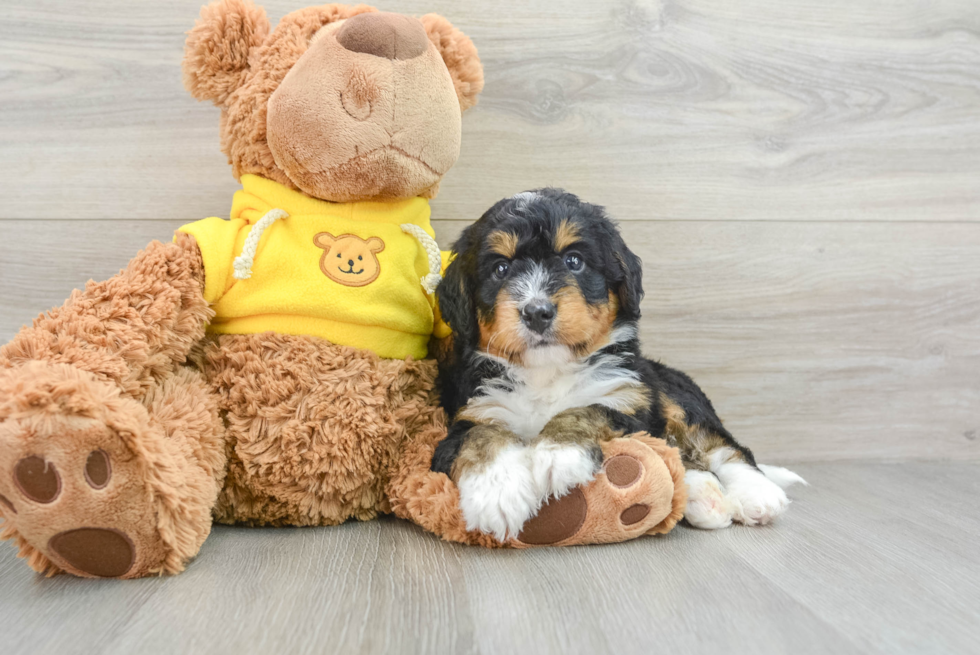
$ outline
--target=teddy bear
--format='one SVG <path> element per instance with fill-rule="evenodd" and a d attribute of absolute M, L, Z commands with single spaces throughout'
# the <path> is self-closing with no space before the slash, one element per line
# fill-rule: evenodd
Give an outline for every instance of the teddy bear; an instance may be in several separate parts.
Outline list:
<path fill-rule="evenodd" d="M 459 154 L 462 112 L 474 105 L 484 83 L 481 64 L 472 41 L 439 15 L 412 17 L 334 3 L 291 12 L 273 29 L 263 9 L 246 0 L 220 0 L 205 7 L 187 39 L 183 68 L 185 86 L 194 97 L 219 107 L 221 147 L 243 188 L 234 194 L 229 218 L 211 217 L 179 228 L 171 243 L 152 242 L 116 276 L 75 291 L 63 305 L 40 316 L 0 350 L 0 538 L 13 540 L 32 569 L 49 575 L 64 572 L 83 577 L 133 578 L 181 572 L 200 549 L 214 523 L 277 526 L 323 526 L 395 513 L 448 540 L 491 546 L 597 543 L 669 531 L 684 512 L 683 468 L 675 449 L 648 435 L 619 436 L 605 443 L 606 467 L 592 484 L 548 503 L 517 537 L 504 542 L 467 530 L 458 507 L 458 492 L 446 476 L 430 470 L 433 450 L 447 429 L 435 388 L 435 360 L 452 334 L 438 313 L 437 287 L 448 256 L 437 248 L 428 204 Z"/>

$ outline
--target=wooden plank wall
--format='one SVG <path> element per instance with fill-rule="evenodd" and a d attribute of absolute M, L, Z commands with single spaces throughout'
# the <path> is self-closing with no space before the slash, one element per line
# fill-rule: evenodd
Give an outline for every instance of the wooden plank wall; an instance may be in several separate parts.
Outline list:
<path fill-rule="evenodd" d="M 560 185 L 609 208 L 646 265 L 643 335 L 649 353 L 692 373 L 704 386 L 731 428 L 767 460 L 906 459 L 980 459 L 980 3 L 975 0 L 771 0 L 503 1 L 389 0 L 381 8 L 413 14 L 440 12 L 473 37 L 484 61 L 488 81 L 480 105 L 465 116 L 463 153 L 432 206 L 443 245 L 499 197 L 536 186 Z M 6 339 L 39 311 L 60 302 L 74 286 L 112 274 L 150 238 L 166 238 L 179 223 L 226 213 L 236 184 L 218 147 L 217 109 L 193 101 L 182 89 L 179 69 L 184 31 L 192 25 L 201 1 L 5 0 L 0 9 L 0 339 Z M 301 3 L 266 1 L 273 21 Z"/>

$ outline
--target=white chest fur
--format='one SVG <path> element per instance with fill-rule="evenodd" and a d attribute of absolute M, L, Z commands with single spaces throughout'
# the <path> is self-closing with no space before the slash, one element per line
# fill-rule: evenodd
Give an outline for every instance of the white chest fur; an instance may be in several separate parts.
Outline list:
<path fill-rule="evenodd" d="M 589 363 L 572 360 L 568 349 L 560 346 L 534 349 L 526 359 L 526 365 L 521 367 L 505 364 L 506 374 L 484 384 L 477 395 L 470 400 L 465 411 L 467 417 L 480 421 L 502 423 L 523 439 L 530 440 L 537 436 L 550 419 L 564 410 L 597 404 L 623 411 L 632 408 L 636 399 L 636 392 L 642 385 L 637 374 L 621 366 L 621 359 L 615 356 L 605 356 Z"/>

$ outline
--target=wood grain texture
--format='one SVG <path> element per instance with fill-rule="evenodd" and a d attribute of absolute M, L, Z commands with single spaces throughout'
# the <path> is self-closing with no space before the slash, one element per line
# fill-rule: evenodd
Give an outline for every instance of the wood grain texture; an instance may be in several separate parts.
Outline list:
<path fill-rule="evenodd" d="M 980 459 L 980 225 L 911 223 L 636 222 L 623 223 L 624 238 L 644 259 L 646 296 L 640 330 L 646 353 L 691 374 L 702 385 L 730 429 L 764 461 L 867 459 Z M 0 270 L 0 340 L 6 340 L 41 311 L 58 304 L 87 279 L 109 277 L 152 238 L 167 238 L 181 221 L 22 221 L 5 221 L 6 241 Z M 435 223 L 440 242 L 447 247 L 466 223 L 441 220 Z"/>
<path fill-rule="evenodd" d="M 29 571 L 6 544 L 0 548 L 0 628 L 6 654 L 88 653 L 348 653 L 650 653 L 916 653 L 973 654 L 980 648 L 980 573 L 976 566 L 975 545 L 980 528 L 972 503 L 980 491 L 978 464 L 920 462 L 899 464 L 849 463 L 802 464 L 795 467 L 812 485 L 792 492 L 795 502 L 776 526 L 703 532 L 681 526 L 669 535 L 610 546 L 494 552 L 444 543 L 406 523 L 391 519 L 317 529 L 257 529 L 217 527 L 199 556 L 182 576 L 122 583 L 61 577 L 43 580 Z"/>
<path fill-rule="evenodd" d="M 559 185 L 609 207 L 645 264 L 643 339 L 648 353 L 695 376 L 730 427 L 764 461 L 794 465 L 813 486 L 792 492 L 795 502 L 778 526 L 711 533 L 679 528 L 668 536 L 603 547 L 494 552 L 442 543 L 409 524 L 390 519 L 321 529 L 217 529 L 184 575 L 125 583 L 37 577 L 0 544 L 0 633 L 4 653 L 511 653 L 970 653 L 980 652 L 980 570 L 977 566 L 980 409 L 980 7 L 976 0 L 741 0 L 486 1 L 386 0 L 380 8 L 414 14 L 441 12 L 475 40 L 486 68 L 487 87 L 479 106 L 465 115 L 462 154 L 432 206 L 443 246 L 500 197 L 535 186 Z M 182 88 L 179 69 L 184 36 L 204 0 L 126 1 L 5 0 L 0 5 L 0 230 L 0 342 L 90 278 L 108 278 L 152 238 L 167 239 L 177 225 L 209 215 L 225 215 L 236 184 L 218 147 L 218 111 L 193 101 Z M 304 2 L 263 0 L 274 22 Z"/>
<path fill-rule="evenodd" d="M 614 0 L 568 0 L 559 4 L 518 0 L 457 3 L 450 0 L 388 0 L 382 8 L 413 14 L 441 12 L 475 39 L 486 67 L 487 85 L 480 105 L 465 117 L 463 153 L 435 203 L 437 217 L 474 220 L 497 198 L 534 186 L 560 185 L 610 207 L 624 220 L 656 218 L 698 220 L 905 220 L 978 221 L 980 214 L 980 6 L 973 0 L 858 2 L 851 0 Z M 218 111 L 194 102 L 181 87 L 180 64 L 184 31 L 192 25 L 202 0 L 133 3 L 122 0 L 95 0 L 67 5 L 63 0 L 6 0 L 0 7 L 0 175 L 5 191 L 0 218 L 180 218 L 223 212 L 234 183 L 218 146 Z M 303 2 L 264 1 L 274 21 Z"/>
<path fill-rule="evenodd" d="M 810 460 L 936 458 L 980 458 L 980 227 L 973 224 L 883 223 L 664 222 L 622 222 L 623 239 L 643 258 L 645 297 L 640 331 L 645 354 L 691 374 L 705 390 L 730 430 L 764 460 L 789 458 Z M 466 224 L 460 221 L 439 223 L 445 241 L 450 242 Z"/>

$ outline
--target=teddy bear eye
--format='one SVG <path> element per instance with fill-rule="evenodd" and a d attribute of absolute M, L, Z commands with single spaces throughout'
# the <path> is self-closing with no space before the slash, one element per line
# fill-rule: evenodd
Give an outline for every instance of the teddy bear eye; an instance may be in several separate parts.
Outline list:
<path fill-rule="evenodd" d="M 362 256 L 358 256 L 358 260 L 361 261 L 362 261 L 363 257 Z"/>
<path fill-rule="evenodd" d="M 337 256 L 337 258 L 341 258 L 341 253 L 338 253 Z"/>

